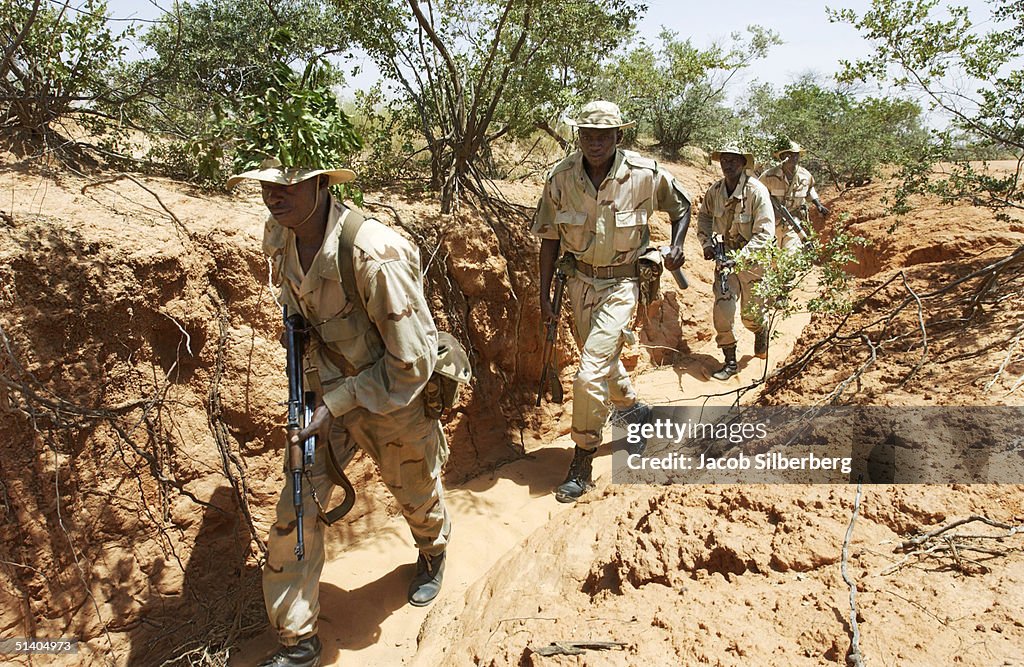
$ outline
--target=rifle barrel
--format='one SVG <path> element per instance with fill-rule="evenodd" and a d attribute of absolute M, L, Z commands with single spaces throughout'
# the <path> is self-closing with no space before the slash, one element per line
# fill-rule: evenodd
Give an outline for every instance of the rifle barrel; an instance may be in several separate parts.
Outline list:
<path fill-rule="evenodd" d="M 286 334 L 286 367 L 289 385 L 288 412 L 288 422 L 286 428 L 286 445 L 289 449 L 289 467 L 292 475 L 293 499 L 297 525 L 295 555 L 298 561 L 304 560 L 304 547 L 302 481 L 307 455 L 308 443 L 312 438 L 307 439 L 307 443 L 293 444 L 290 438 L 310 422 L 310 413 L 307 398 L 303 390 L 303 376 L 302 361 L 304 353 L 303 331 L 306 323 L 300 314 L 294 314 L 289 317 L 286 306 L 283 311 Z"/>
<path fill-rule="evenodd" d="M 552 309 L 555 314 L 555 319 L 546 324 L 545 344 L 542 355 L 542 371 L 535 405 L 539 408 L 542 403 L 544 392 L 547 387 L 551 364 L 557 339 L 557 331 L 564 288 L 567 276 L 560 269 L 555 275 L 555 289 L 552 301 Z M 560 382 L 555 374 L 554 382 Z"/>

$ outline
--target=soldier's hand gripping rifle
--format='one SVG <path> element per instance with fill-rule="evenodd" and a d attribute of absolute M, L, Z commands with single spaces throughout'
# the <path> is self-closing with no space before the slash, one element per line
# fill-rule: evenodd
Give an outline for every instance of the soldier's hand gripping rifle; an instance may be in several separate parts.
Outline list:
<path fill-rule="evenodd" d="M 810 237 L 808 232 L 782 203 L 776 196 L 772 195 L 770 198 L 775 209 L 781 216 L 784 222 L 789 225 L 796 233 L 801 242 L 806 245 L 810 242 Z"/>
<path fill-rule="evenodd" d="M 314 407 L 315 396 L 314 392 L 304 392 L 302 362 L 304 353 L 305 333 L 305 322 L 301 314 L 294 314 L 289 316 L 285 307 L 284 316 L 286 336 L 287 362 L 287 372 L 289 387 L 288 410 L 288 420 L 286 428 L 287 445 L 289 449 L 289 471 L 292 476 L 293 490 L 293 502 L 295 509 L 297 532 L 295 552 L 297 560 L 304 560 L 304 550 L 302 480 L 305 473 L 305 466 L 313 464 L 317 436 L 313 435 L 300 443 L 292 443 L 292 437 L 301 431 L 311 419 Z"/>
<path fill-rule="evenodd" d="M 557 374 L 553 369 L 553 361 L 562 299 L 567 275 L 559 268 L 555 275 L 555 286 L 552 304 L 552 309 L 555 315 L 554 319 L 546 323 L 546 334 L 542 357 L 543 366 L 536 403 L 537 408 L 541 405 L 544 393 L 547 387 L 549 374 L 552 378 L 551 385 L 552 399 L 557 403 L 561 403 L 563 399 L 563 389 Z"/>
<path fill-rule="evenodd" d="M 729 296 L 728 278 L 732 271 L 734 262 L 727 257 L 724 239 L 721 235 L 716 235 L 713 239 L 713 245 L 714 259 L 716 266 L 716 276 L 719 281 L 719 290 L 722 297 Z"/>

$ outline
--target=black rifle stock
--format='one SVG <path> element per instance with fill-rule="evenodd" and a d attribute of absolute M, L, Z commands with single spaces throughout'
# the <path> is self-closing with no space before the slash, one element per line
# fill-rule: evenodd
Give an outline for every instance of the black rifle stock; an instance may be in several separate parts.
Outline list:
<path fill-rule="evenodd" d="M 772 195 L 770 198 L 775 208 L 780 214 L 785 222 L 793 228 L 801 242 L 805 245 L 809 243 L 810 239 L 808 232 L 782 203 L 776 196 Z"/>
<path fill-rule="evenodd" d="M 305 548 L 303 526 L 303 514 L 302 481 L 306 466 L 313 464 L 316 441 L 316 435 L 311 436 L 301 443 L 292 443 L 292 437 L 304 428 L 311 420 L 314 406 L 315 396 L 312 392 L 304 392 L 302 359 L 304 354 L 305 321 L 300 314 L 288 315 L 285 307 L 284 316 L 286 334 L 287 360 L 286 364 L 289 387 L 288 410 L 288 420 L 286 428 L 287 445 L 289 449 L 289 470 L 292 476 L 293 488 L 293 502 L 295 510 L 297 531 L 295 552 L 297 560 L 303 560 Z"/>
<path fill-rule="evenodd" d="M 716 236 L 713 242 L 714 258 L 716 265 L 716 276 L 720 283 L 720 293 L 723 297 L 729 295 L 728 278 L 731 272 L 732 266 L 729 261 L 727 256 L 723 236 Z"/>
<path fill-rule="evenodd" d="M 546 334 L 542 357 L 543 367 L 536 402 L 537 408 L 541 405 L 544 393 L 548 383 L 548 375 L 552 374 L 552 397 L 556 403 L 561 403 L 563 399 L 563 390 L 557 373 L 551 373 L 551 369 L 557 335 L 558 324 L 562 299 L 567 276 L 563 271 L 557 270 L 555 278 L 555 288 L 552 303 L 555 318 L 546 324 Z"/>

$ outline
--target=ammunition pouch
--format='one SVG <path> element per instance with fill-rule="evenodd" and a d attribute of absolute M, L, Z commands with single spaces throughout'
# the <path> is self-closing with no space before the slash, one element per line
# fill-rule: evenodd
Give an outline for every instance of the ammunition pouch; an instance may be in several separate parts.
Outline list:
<path fill-rule="evenodd" d="M 640 257 L 638 262 L 639 284 L 639 295 L 638 302 L 640 308 L 644 309 L 659 297 L 660 289 L 660 278 L 663 271 L 663 255 L 657 247 L 649 247 Z"/>
<path fill-rule="evenodd" d="M 566 252 L 559 260 L 556 265 L 556 270 L 562 273 L 568 277 L 573 277 L 577 272 L 577 257 L 571 253 Z"/>
<path fill-rule="evenodd" d="M 461 385 L 468 383 L 472 378 L 471 366 L 466 351 L 458 340 L 448 332 L 438 332 L 438 355 L 434 370 L 423 389 L 424 415 L 430 419 L 440 419 L 446 410 L 452 409 L 457 403 Z"/>

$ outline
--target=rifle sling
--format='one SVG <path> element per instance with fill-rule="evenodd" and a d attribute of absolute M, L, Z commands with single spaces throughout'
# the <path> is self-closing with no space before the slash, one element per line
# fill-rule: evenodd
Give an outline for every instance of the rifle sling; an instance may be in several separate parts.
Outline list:
<path fill-rule="evenodd" d="M 365 305 L 359 296 L 356 288 L 353 258 L 354 239 L 366 218 L 351 209 L 347 209 L 339 238 L 338 263 L 341 285 L 347 299 L 354 307 L 366 312 Z M 338 459 L 329 441 L 327 447 L 327 473 L 332 482 L 343 489 L 344 497 L 341 503 L 330 511 L 321 511 L 321 520 L 330 525 L 342 518 L 353 508 L 355 500 L 355 490 L 345 474 L 343 465 Z M 352 365 L 322 342 L 322 351 L 341 369 L 351 368 Z M 345 365 L 339 365 L 338 361 L 345 361 Z"/>
<path fill-rule="evenodd" d="M 365 305 L 359 295 L 356 287 L 353 256 L 355 238 L 365 219 L 362 215 L 348 208 L 339 238 L 338 253 L 338 264 L 342 287 L 347 299 L 353 306 L 366 312 Z"/>

